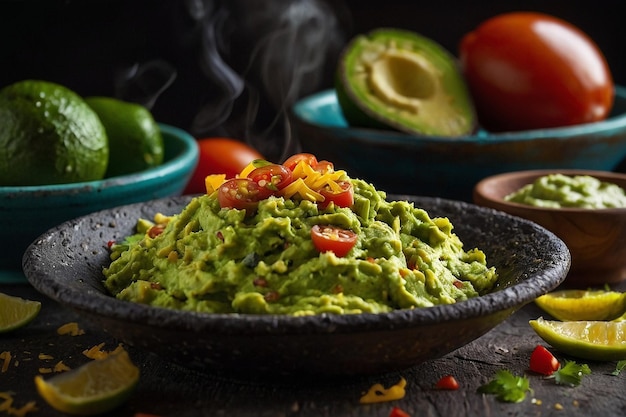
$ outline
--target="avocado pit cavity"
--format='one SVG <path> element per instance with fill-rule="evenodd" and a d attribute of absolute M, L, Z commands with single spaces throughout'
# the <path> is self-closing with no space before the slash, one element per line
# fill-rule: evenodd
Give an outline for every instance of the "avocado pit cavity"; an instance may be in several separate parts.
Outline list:
<path fill-rule="evenodd" d="M 401 109 L 418 114 L 422 101 L 432 98 L 436 92 L 438 83 L 434 68 L 430 65 L 428 61 L 418 54 L 409 51 L 393 49 L 386 51 L 375 61 L 371 65 L 369 75 L 369 83 L 372 90 L 377 97 L 384 102 Z"/>

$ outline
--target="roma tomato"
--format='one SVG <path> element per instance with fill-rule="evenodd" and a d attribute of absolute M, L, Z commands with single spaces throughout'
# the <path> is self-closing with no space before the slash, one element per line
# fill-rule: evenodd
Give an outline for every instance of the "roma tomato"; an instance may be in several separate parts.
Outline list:
<path fill-rule="evenodd" d="M 265 159 L 257 150 L 238 140 L 229 138 L 213 137 L 198 139 L 197 141 L 199 148 L 199 162 L 192 176 L 185 189 L 185 194 L 193 194 L 206 192 L 205 185 L 205 177 L 212 174 L 225 174 L 227 178 L 233 178 L 244 168 L 251 162 L 256 159 Z"/>
<path fill-rule="evenodd" d="M 612 75 L 604 56 L 592 39 L 578 28 L 565 21 L 549 15 L 532 12 L 513 12 L 499 15 L 487 20 L 462 38 L 459 48 L 460 63 L 474 100 L 479 121 L 485 129 L 493 131 L 512 131 L 565 126 L 598 121 L 608 117 L 614 101 L 614 85 Z"/>
<path fill-rule="evenodd" d="M 529 367 L 531 371 L 541 374 L 546 375 L 551 375 L 559 369 L 560 364 L 557 358 L 547 349 L 541 345 L 537 345 L 531 354 Z"/>
<path fill-rule="evenodd" d="M 332 252 L 338 257 L 343 257 L 354 247 L 357 241 L 357 235 L 352 231 L 329 225 L 314 225 L 311 229 L 311 237 L 314 245 L 319 252 Z"/>

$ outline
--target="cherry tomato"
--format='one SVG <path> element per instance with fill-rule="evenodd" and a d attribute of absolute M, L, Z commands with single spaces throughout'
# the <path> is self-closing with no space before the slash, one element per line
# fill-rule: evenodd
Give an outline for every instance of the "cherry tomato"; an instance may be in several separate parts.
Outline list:
<path fill-rule="evenodd" d="M 257 183 L 260 187 L 264 188 L 273 193 L 289 185 L 292 181 L 292 171 L 285 166 L 276 164 L 270 164 L 255 169 L 248 174 L 248 178 Z"/>
<path fill-rule="evenodd" d="M 435 385 L 435 388 L 443 390 L 456 390 L 460 387 L 456 379 L 451 375 L 445 375 L 447 376 L 443 376 Z"/>
<path fill-rule="evenodd" d="M 282 166 L 283 165 L 287 167 L 293 171 L 296 166 L 300 161 L 304 161 L 308 163 L 311 167 L 315 168 L 318 163 L 316 156 L 312 154 L 308 153 L 299 153 L 293 155 L 283 162 Z"/>
<path fill-rule="evenodd" d="M 319 252 L 333 252 L 338 257 L 343 257 L 354 247 L 357 241 L 357 235 L 352 231 L 329 225 L 314 225 L 311 229 L 311 237 L 314 245 Z"/>
<path fill-rule="evenodd" d="M 329 161 L 323 160 L 317 162 L 314 168 L 317 171 L 321 173 L 332 172 L 334 171 L 334 164 Z"/>
<path fill-rule="evenodd" d="M 551 375 L 559 369 L 560 364 L 556 357 L 547 349 L 543 346 L 537 345 L 533 351 L 530 357 L 530 370 L 537 373 L 545 375 Z"/>
<path fill-rule="evenodd" d="M 351 207 L 354 203 L 354 192 L 352 184 L 350 181 L 338 181 L 337 184 L 341 186 L 342 191 L 336 192 L 326 187 L 319 190 L 320 194 L 326 199 L 322 203 L 318 203 L 320 207 L 325 208 L 332 202 L 339 207 Z"/>
<path fill-rule="evenodd" d="M 410 414 L 409 414 L 403 410 L 397 407 L 393 407 L 389 415 L 389 417 L 410 417 Z"/>
<path fill-rule="evenodd" d="M 239 140 L 228 138 L 213 137 L 198 139 L 197 141 L 199 148 L 199 159 L 198 164 L 184 192 L 185 194 L 206 193 L 205 184 L 205 177 L 212 174 L 225 174 L 227 178 L 233 178 L 251 162 L 257 159 L 265 159 L 258 151 Z"/>
<path fill-rule="evenodd" d="M 261 187 L 255 182 L 248 178 L 236 178 L 225 181 L 220 187 L 218 191 L 218 200 L 221 208 L 245 209 L 251 213 L 255 211 L 259 201 L 268 197 L 271 193 L 266 189 Z"/>
<path fill-rule="evenodd" d="M 459 46 L 461 67 L 474 100 L 479 121 L 485 129 L 493 131 L 511 131 L 566 126 L 602 120 L 609 115 L 614 99 L 614 83 L 606 59 L 596 44 L 580 29 L 567 22 L 549 15 L 532 12 L 513 12 L 499 15 L 485 21 L 474 30 L 463 37 Z"/>

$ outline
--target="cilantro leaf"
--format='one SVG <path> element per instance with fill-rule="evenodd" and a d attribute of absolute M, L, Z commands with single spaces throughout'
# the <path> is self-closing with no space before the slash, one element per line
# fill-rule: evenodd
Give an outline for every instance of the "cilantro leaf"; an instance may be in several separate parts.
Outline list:
<path fill-rule="evenodd" d="M 615 370 L 610 374 L 617 377 L 623 369 L 626 368 L 626 360 L 622 360 L 618 361 Z"/>
<path fill-rule="evenodd" d="M 496 372 L 494 379 L 478 388 L 478 392 L 482 393 L 495 395 L 498 400 L 505 402 L 520 403 L 526 398 L 526 392 L 531 391 L 530 386 L 530 382 L 527 377 L 517 376 L 506 370 L 500 370 Z"/>
<path fill-rule="evenodd" d="M 564 365 L 560 369 L 556 371 L 553 375 L 557 384 L 575 386 L 579 386 L 585 374 L 586 375 L 591 374 L 591 370 L 587 364 L 578 364 L 574 361 L 566 361 Z"/>

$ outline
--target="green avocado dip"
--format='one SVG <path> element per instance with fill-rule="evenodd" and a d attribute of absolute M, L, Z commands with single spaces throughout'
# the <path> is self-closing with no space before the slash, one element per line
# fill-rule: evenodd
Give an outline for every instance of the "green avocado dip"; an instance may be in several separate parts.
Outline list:
<path fill-rule="evenodd" d="M 575 175 L 571 176 L 558 173 L 543 176 L 538 178 L 533 182 L 506 196 L 504 200 L 533 206 L 551 208 L 586 208 L 590 209 L 619 208 L 626 207 L 626 195 L 624 189 L 613 183 L 602 181 L 594 177 L 586 175 Z"/>
<path fill-rule="evenodd" d="M 354 190 L 354 203 L 348 208 L 331 204 L 324 208 L 310 200 L 272 196 L 260 201 L 255 212 L 221 207 L 215 192 L 194 197 L 180 213 L 170 216 L 156 215 L 155 222 L 139 219 L 138 233 L 111 247 L 111 265 L 104 268 L 105 284 L 108 291 L 119 299 L 169 308 L 211 313 L 280 314 L 293 315 L 375 313 L 453 303 L 479 295 L 492 289 L 497 278 L 496 268 L 487 266 L 485 254 L 479 249 L 464 250 L 462 241 L 453 233 L 453 226 L 447 218 L 430 218 L 426 211 L 406 201 L 386 201 L 386 195 L 365 181 L 348 178 Z M 333 251 L 320 252 L 312 242 L 311 230 L 314 225 L 332 225 L 354 232 L 359 239 L 345 256 L 336 256 Z M 159 222 L 165 228 L 159 235 L 150 232 Z"/>

